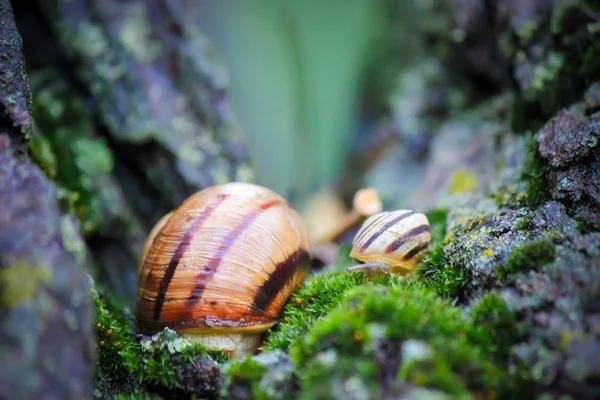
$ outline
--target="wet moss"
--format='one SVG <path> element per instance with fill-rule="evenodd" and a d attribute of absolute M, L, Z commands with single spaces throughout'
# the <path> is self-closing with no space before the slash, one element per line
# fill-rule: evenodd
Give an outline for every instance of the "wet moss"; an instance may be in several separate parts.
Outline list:
<path fill-rule="evenodd" d="M 545 265 L 554 261 L 556 254 L 556 247 L 552 240 L 548 238 L 543 238 L 536 240 L 530 241 L 514 249 L 510 254 L 506 262 L 497 267 L 496 272 L 500 278 L 504 278 L 510 274 L 522 272 L 529 270 L 538 270 Z"/>
<path fill-rule="evenodd" d="M 461 267 L 446 259 L 442 245 L 436 245 L 424 258 L 418 271 L 422 279 L 423 285 L 434 291 L 443 298 L 452 298 L 456 299 L 463 298 L 468 289 L 471 279 L 471 274 L 470 270 Z"/>
<path fill-rule="evenodd" d="M 425 212 L 430 222 L 431 238 L 430 248 L 417 269 L 417 274 L 421 279 L 420 283 L 445 298 L 461 297 L 469 281 L 469 276 L 467 270 L 455 266 L 454 264 L 447 261 L 443 251 L 444 245 L 451 241 L 454 232 L 447 232 L 447 226 L 448 210 L 444 208 L 439 208 Z M 464 223 L 471 225 L 477 224 L 477 220 L 469 217 Z"/>
<path fill-rule="evenodd" d="M 511 382 L 502 363 L 497 363 L 492 342 L 496 338 L 489 335 L 481 322 L 486 321 L 490 327 L 504 328 L 509 319 L 501 309 L 494 312 L 496 304 L 486 303 L 473 319 L 479 326 L 471 325 L 463 313 L 432 291 L 407 284 L 391 286 L 372 284 L 349 290 L 344 302 L 314 324 L 302 338 L 291 347 L 290 354 L 301 376 L 301 398 L 332 398 L 342 396 L 350 391 L 362 393 L 367 398 L 380 398 L 401 389 L 405 385 L 414 385 L 437 390 L 455 396 L 482 395 L 491 398 L 510 390 Z"/>
<path fill-rule="evenodd" d="M 98 355 L 95 386 L 100 398 L 111 398 L 116 395 L 131 396 L 148 396 L 158 390 L 172 390 L 184 393 L 213 393 L 218 390 L 221 377 L 218 363 L 227 360 L 225 355 L 217 351 L 208 351 L 201 346 L 177 335 L 174 331 L 167 329 L 153 336 L 146 337 L 135 335 L 133 319 L 128 309 L 112 296 L 102 289 L 97 287 L 92 290 L 92 294 L 96 308 L 95 336 Z"/>
<path fill-rule="evenodd" d="M 281 322 L 269 332 L 267 339 L 261 350 L 266 351 L 278 349 L 286 351 L 296 341 L 300 339 L 313 324 L 341 302 L 348 290 L 364 285 L 367 281 L 363 274 L 348 273 L 344 271 L 315 276 L 293 295 L 281 315 Z M 370 281 L 384 285 L 398 284 L 402 278 L 392 275 L 372 277 Z"/>
<path fill-rule="evenodd" d="M 217 384 L 220 378 L 220 372 L 218 361 L 222 362 L 228 360 L 225 355 L 216 351 L 209 351 L 198 344 L 180 336 L 168 328 L 155 335 L 141 338 L 130 351 L 124 351 L 118 352 L 132 377 L 141 384 L 160 387 L 172 390 L 177 389 L 187 392 L 213 392 L 218 390 Z"/>
<path fill-rule="evenodd" d="M 526 191 L 527 195 L 527 202 L 530 207 L 538 207 L 546 201 L 550 200 L 548 184 L 546 178 L 546 166 L 541 156 L 536 142 L 533 135 L 528 134 L 527 141 L 528 156 L 521 172 L 519 179 L 527 183 L 527 187 Z"/>
<path fill-rule="evenodd" d="M 472 328 L 469 333 L 473 339 L 479 337 L 487 337 L 491 346 L 488 350 L 498 362 L 505 363 L 509 361 L 512 346 L 522 340 L 524 336 L 523 326 L 517 319 L 515 313 L 511 310 L 503 299 L 497 293 L 487 293 L 470 305 L 470 321 Z"/>
<path fill-rule="evenodd" d="M 224 399 L 230 399 L 281 400 L 294 399 L 298 389 L 298 381 L 294 365 L 286 354 L 279 350 L 275 350 L 237 360 L 232 360 L 224 364 L 223 369 L 225 376 L 224 384 L 219 396 Z"/>
<path fill-rule="evenodd" d="M 251 398 L 258 400 L 264 400 L 267 398 L 265 394 L 261 389 L 259 384 L 260 380 L 267 371 L 267 367 L 263 365 L 252 357 L 245 357 L 247 358 L 230 363 L 224 371 L 226 375 L 225 386 L 230 387 L 234 385 L 243 385 L 248 386 Z M 227 392 L 222 395 L 226 398 Z"/>

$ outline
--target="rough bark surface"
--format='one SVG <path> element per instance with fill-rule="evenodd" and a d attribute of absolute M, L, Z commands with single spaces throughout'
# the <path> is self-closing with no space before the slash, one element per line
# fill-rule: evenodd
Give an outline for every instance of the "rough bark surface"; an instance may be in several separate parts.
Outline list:
<path fill-rule="evenodd" d="M 48 180 L 40 168 L 29 160 L 25 152 L 32 125 L 29 103 L 29 90 L 22 52 L 22 42 L 15 25 L 9 0 L 0 0 L 0 101 L 0 287 L 0 390 L 3 398 L 76 399 L 91 398 L 93 390 L 93 374 L 95 355 L 92 331 L 93 319 L 88 275 L 85 266 L 86 256 L 76 220 L 61 213 L 56 187 Z"/>

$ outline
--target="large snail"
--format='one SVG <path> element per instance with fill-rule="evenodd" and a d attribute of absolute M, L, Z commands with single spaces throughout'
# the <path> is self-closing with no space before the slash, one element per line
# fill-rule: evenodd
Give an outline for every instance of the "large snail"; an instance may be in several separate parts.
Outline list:
<path fill-rule="evenodd" d="M 429 223 L 426 215 L 409 210 L 383 211 L 367 218 L 357 232 L 352 243 L 352 249 L 349 257 L 364 262 L 347 268 L 348 272 L 364 271 L 369 275 L 380 273 L 393 273 L 405 275 L 414 270 L 427 251 L 431 239 Z"/>
<path fill-rule="evenodd" d="M 252 184 L 234 182 L 207 188 L 191 196 L 178 208 L 161 219 L 152 230 L 145 244 L 139 265 L 136 310 L 138 326 L 143 334 L 153 334 L 166 326 L 212 349 L 219 349 L 234 358 L 253 353 L 259 345 L 261 334 L 276 323 L 282 308 L 307 275 L 310 256 L 309 240 L 300 216 L 283 198 L 267 188 Z"/>

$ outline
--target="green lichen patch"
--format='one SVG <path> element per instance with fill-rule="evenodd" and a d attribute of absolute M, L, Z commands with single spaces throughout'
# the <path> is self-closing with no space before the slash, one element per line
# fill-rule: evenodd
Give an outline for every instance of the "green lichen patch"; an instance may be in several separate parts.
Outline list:
<path fill-rule="evenodd" d="M 449 189 L 449 194 L 454 194 L 467 192 L 471 191 L 477 187 L 477 175 L 467 169 L 461 168 L 456 171 L 452 176 Z"/>
<path fill-rule="evenodd" d="M 343 303 L 314 324 L 301 340 L 293 345 L 290 352 L 301 376 L 301 398 L 337 398 L 348 396 L 355 398 L 356 393 L 362 393 L 361 398 L 380 398 L 391 395 L 414 385 L 437 390 L 460 398 L 471 395 L 491 398 L 510 388 L 511 381 L 502 365 L 495 362 L 494 348 L 490 343 L 495 339 L 479 327 L 474 328 L 462 311 L 428 290 L 414 286 L 397 286 L 369 285 L 350 290 Z M 486 304 L 488 310 L 480 310 L 474 320 L 478 322 L 485 320 L 495 328 L 502 328 L 510 318 L 501 311 L 494 315 L 494 304 Z"/>
<path fill-rule="evenodd" d="M 536 270 L 553 261 L 556 255 L 556 247 L 552 240 L 547 238 L 544 238 L 528 242 L 514 249 L 508 257 L 507 261 L 496 268 L 496 272 L 500 278 L 504 278 L 509 274 L 526 271 L 531 269 Z"/>
<path fill-rule="evenodd" d="M 387 285 L 396 285 L 401 284 L 402 278 L 393 275 L 375 276 L 369 281 L 361 273 L 348 273 L 344 271 L 315 276 L 295 293 L 290 299 L 281 315 L 281 322 L 269 332 L 266 343 L 260 348 L 264 351 L 277 349 L 288 350 L 290 345 L 302 337 L 312 324 L 340 303 L 348 290 L 369 283 Z"/>
<path fill-rule="evenodd" d="M 20 260 L 0 269 L 0 286 L 1 290 L 0 297 L 0 301 L 4 308 L 9 310 L 20 305 L 30 303 L 38 293 L 40 285 L 44 285 L 50 283 L 53 278 L 53 274 L 52 270 L 49 266 L 39 262 L 34 263 L 23 260 Z"/>

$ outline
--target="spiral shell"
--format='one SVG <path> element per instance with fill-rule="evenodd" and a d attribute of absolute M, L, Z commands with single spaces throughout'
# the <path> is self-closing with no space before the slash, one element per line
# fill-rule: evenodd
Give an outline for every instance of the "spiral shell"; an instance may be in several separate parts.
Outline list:
<path fill-rule="evenodd" d="M 412 271 L 425 254 L 428 249 L 431 238 L 428 218 L 423 214 L 408 210 L 396 210 L 394 211 L 385 211 L 374 215 L 366 219 L 356 234 L 352 244 L 353 248 L 350 253 L 350 257 L 366 263 L 374 263 L 381 262 L 390 267 L 392 273 L 406 273 Z"/>
<path fill-rule="evenodd" d="M 182 332 L 194 333 L 235 332 L 257 332 L 265 330 L 275 324 L 283 307 L 293 292 L 305 278 L 309 264 L 309 242 L 305 228 L 299 216 L 282 197 L 268 189 L 254 184 L 234 182 L 207 188 L 191 196 L 177 209 L 166 215 L 155 225 L 145 244 L 138 269 L 138 293 L 136 303 L 136 313 L 139 330 L 146 334 L 152 334 L 166 327 Z"/>

